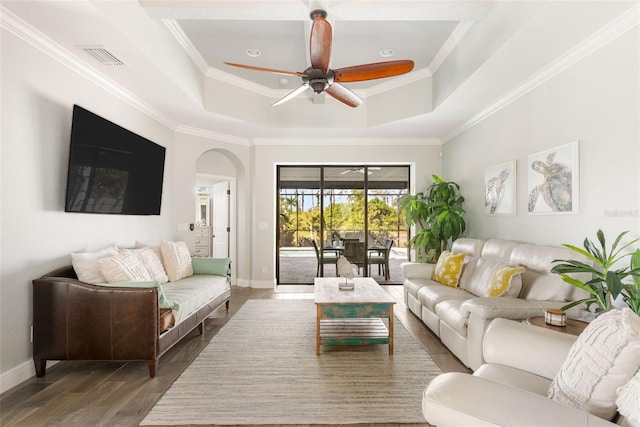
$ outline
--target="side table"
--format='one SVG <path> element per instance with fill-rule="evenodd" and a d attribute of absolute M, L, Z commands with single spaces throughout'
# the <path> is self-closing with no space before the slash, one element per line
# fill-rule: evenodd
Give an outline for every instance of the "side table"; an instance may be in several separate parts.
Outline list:
<path fill-rule="evenodd" d="M 525 323 L 532 325 L 542 327 L 560 332 L 567 333 L 573 335 L 579 335 L 588 325 L 588 323 L 583 321 L 568 318 L 566 321 L 566 326 L 556 326 L 545 323 L 545 316 L 533 316 L 526 319 Z"/>

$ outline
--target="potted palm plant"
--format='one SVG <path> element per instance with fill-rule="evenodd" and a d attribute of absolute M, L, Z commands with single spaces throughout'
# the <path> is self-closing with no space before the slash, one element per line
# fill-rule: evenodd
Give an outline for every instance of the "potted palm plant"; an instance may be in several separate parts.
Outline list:
<path fill-rule="evenodd" d="M 465 212 L 462 206 L 465 198 L 459 194 L 460 187 L 457 183 L 444 181 L 436 175 L 432 175 L 434 181 L 424 192 L 420 192 L 414 195 L 405 195 L 400 201 L 400 210 L 405 212 L 408 226 L 416 225 L 416 233 L 409 242 L 409 246 L 417 250 L 419 259 L 434 263 L 443 250 L 447 250 L 449 243 L 461 236 L 466 229 L 466 223 L 463 217 Z"/>
<path fill-rule="evenodd" d="M 623 299 L 632 310 L 639 314 L 640 304 L 640 250 L 637 250 L 632 254 L 625 250 L 640 240 L 636 239 L 621 245 L 621 241 L 628 231 L 620 233 L 614 241 L 611 248 L 607 248 L 606 239 L 602 230 L 598 230 L 596 235 L 599 243 L 599 248 L 589 238 L 585 238 L 583 245 L 585 249 L 569 244 L 562 245 L 586 257 L 592 264 L 576 260 L 554 260 L 555 265 L 551 271 L 560 275 L 565 282 L 584 290 L 589 293 L 588 297 L 578 301 L 572 302 L 561 308 L 565 310 L 583 303 L 589 308 L 595 305 L 595 313 L 599 314 L 613 308 L 613 301 L 621 295 Z M 588 273 L 592 278 L 587 281 L 582 281 L 570 275 L 576 273 Z M 628 265 L 620 267 L 622 260 L 627 257 L 631 257 L 631 261 Z M 630 284 L 622 281 L 630 276 L 634 279 Z"/>

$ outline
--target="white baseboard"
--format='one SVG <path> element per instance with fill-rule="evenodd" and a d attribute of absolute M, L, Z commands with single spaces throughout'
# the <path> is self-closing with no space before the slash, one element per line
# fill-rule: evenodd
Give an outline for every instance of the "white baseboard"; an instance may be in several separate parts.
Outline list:
<path fill-rule="evenodd" d="M 12 369 L 4 373 L 0 377 L 0 393 L 4 393 L 6 391 L 27 380 L 35 375 L 35 368 L 32 360 L 23 363 Z"/>
<path fill-rule="evenodd" d="M 8 390 L 35 376 L 36 375 L 33 360 L 29 360 L 19 365 L 0 375 L 0 393 L 3 393 Z M 47 369 L 58 363 L 60 361 L 47 361 Z"/>

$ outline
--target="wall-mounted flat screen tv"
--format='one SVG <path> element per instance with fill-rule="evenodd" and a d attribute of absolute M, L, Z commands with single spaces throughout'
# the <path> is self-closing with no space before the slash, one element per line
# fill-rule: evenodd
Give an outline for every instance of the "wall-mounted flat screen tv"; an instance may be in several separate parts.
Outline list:
<path fill-rule="evenodd" d="M 70 212 L 135 215 L 160 215 L 164 168 L 166 149 L 159 145 L 93 113 L 74 104 L 70 145 L 70 152 L 66 192 L 65 211 Z"/>

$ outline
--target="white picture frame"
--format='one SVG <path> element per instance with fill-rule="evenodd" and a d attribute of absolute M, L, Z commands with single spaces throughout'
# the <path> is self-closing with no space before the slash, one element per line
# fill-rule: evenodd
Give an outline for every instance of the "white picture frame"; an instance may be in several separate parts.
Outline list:
<path fill-rule="evenodd" d="M 516 161 L 514 160 L 486 168 L 484 180 L 485 188 L 485 212 L 490 215 L 514 215 L 516 211 Z"/>
<path fill-rule="evenodd" d="M 528 179 L 527 192 L 527 208 L 529 214 L 575 214 L 579 212 L 579 140 L 529 155 L 527 163 L 527 175 Z"/>

